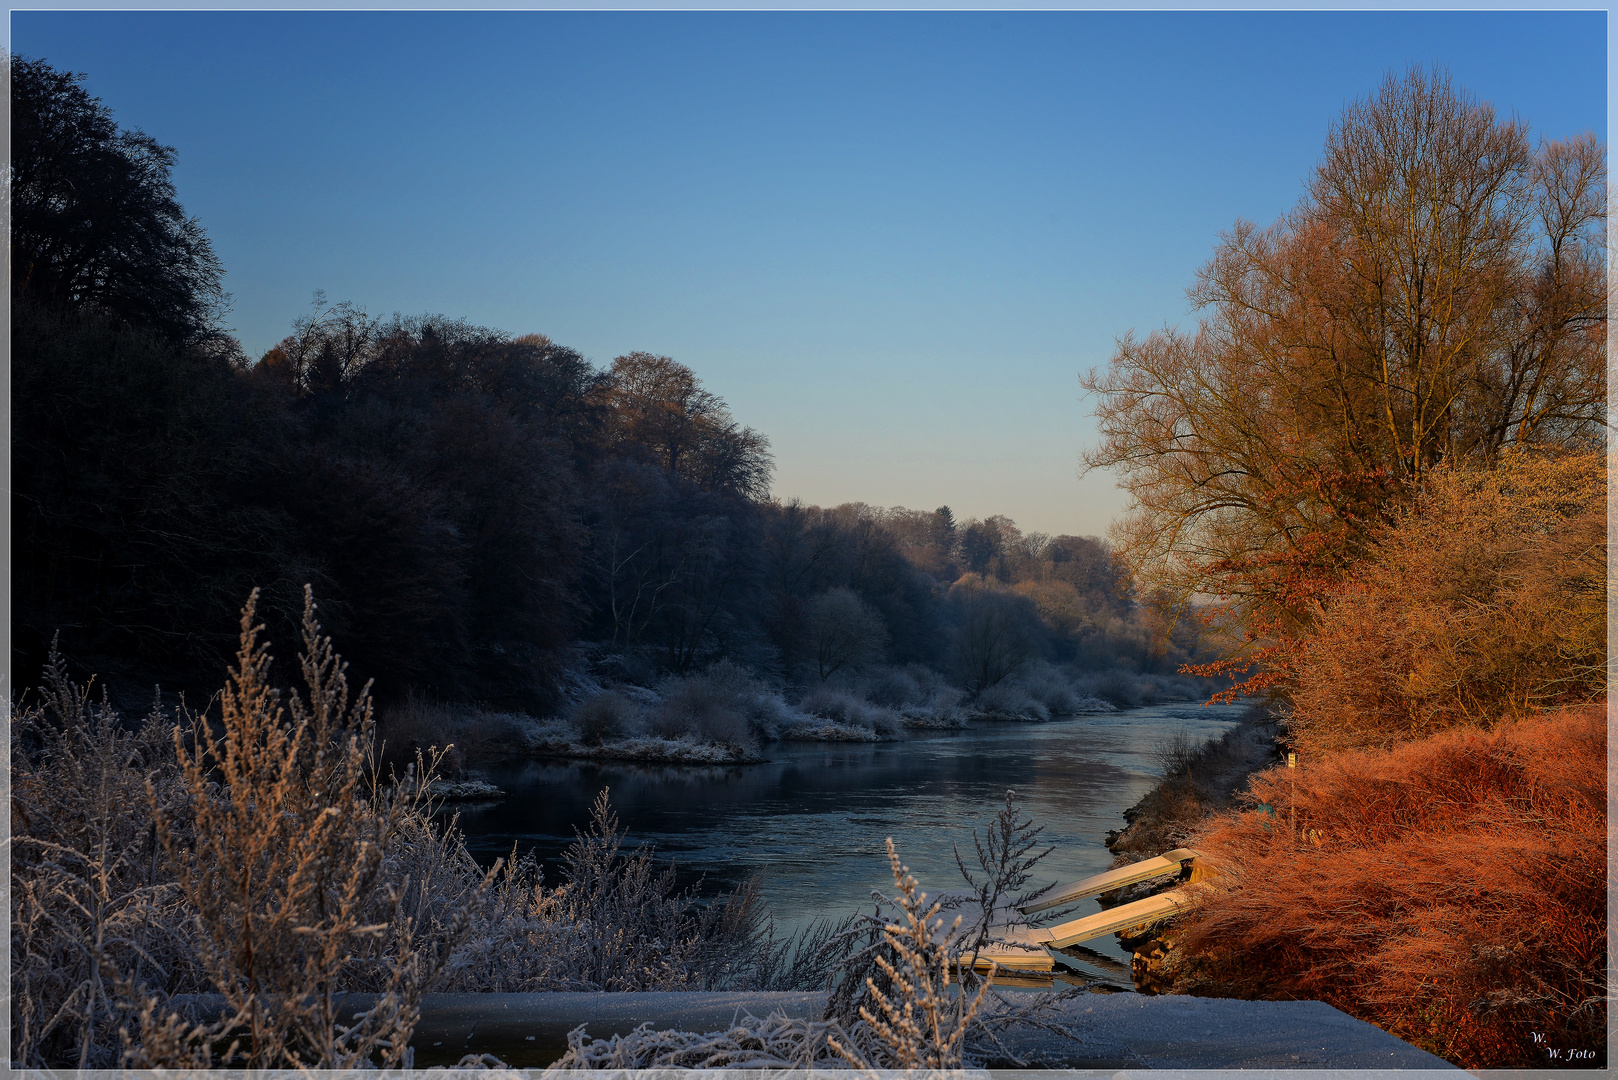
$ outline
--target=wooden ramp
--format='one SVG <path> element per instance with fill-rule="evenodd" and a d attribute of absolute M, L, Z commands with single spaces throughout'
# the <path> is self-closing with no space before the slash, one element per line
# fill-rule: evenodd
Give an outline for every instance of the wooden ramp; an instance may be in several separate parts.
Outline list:
<path fill-rule="evenodd" d="M 991 942 L 977 952 L 974 969 L 987 972 L 992 965 L 1009 974 L 1050 972 L 1056 966 L 1050 950 L 1064 948 L 1130 928 L 1147 926 L 1184 910 L 1191 902 L 1191 890 L 1201 885 L 1186 886 L 1048 928 L 1029 926 L 1027 916 L 1136 882 L 1181 871 L 1185 863 L 1199 856 L 1193 849 L 1177 848 L 1156 857 L 1056 887 L 1048 895 L 1015 909 L 1008 898 L 990 915 Z M 972 938 L 982 913 L 976 894 L 962 891 L 944 891 L 931 898 L 944 903 L 943 923 L 934 935 L 937 940 Z M 961 926 L 951 931 L 956 915 L 961 916 Z"/>
<path fill-rule="evenodd" d="M 1148 925 L 1169 917 L 1189 907 L 1193 899 L 1187 886 L 1113 908 L 1041 931 L 1046 935 L 1046 944 L 1052 948 L 1063 948 L 1132 927 Z"/>
<path fill-rule="evenodd" d="M 1157 857 L 1107 871 L 1081 880 L 1056 887 L 1052 892 L 1020 909 L 1025 916 L 1058 907 L 1079 899 L 1111 890 L 1129 884 L 1181 870 L 1184 863 L 1197 857 L 1198 853 L 1192 849 L 1176 848 Z"/>
<path fill-rule="evenodd" d="M 1178 847 L 1157 857 L 1118 868 L 1056 887 L 1047 895 L 1012 911 L 1009 906 L 994 913 L 991 921 L 993 942 L 979 953 L 975 968 L 986 971 L 991 963 L 1012 971 L 1051 971 L 1055 965 L 1049 950 L 1064 948 L 1133 927 L 1143 927 L 1172 916 L 1190 906 L 1192 886 L 1178 888 L 1048 928 L 1038 928 L 1026 924 L 1025 917 L 1133 883 L 1181 871 L 1186 863 L 1198 857 L 1196 850 Z M 967 913 L 970 894 L 947 893 L 939 898 L 959 899 L 964 905 L 955 910 Z"/>

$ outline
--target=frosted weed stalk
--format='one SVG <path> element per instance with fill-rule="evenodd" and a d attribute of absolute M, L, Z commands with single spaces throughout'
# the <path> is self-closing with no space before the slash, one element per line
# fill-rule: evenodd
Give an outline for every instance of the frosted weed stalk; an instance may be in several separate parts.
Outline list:
<path fill-rule="evenodd" d="M 1018 909 L 1049 891 L 1056 883 L 1031 891 L 1027 890 L 1034 867 L 1055 848 L 1037 851 L 1044 826 L 1035 826 L 1030 817 L 1020 820 L 1014 791 L 1008 790 L 1002 807 L 980 838 L 977 829 L 973 830 L 974 849 L 984 878 L 980 881 L 968 868 L 957 845 L 954 850 L 957 866 L 972 892 L 979 915 L 961 938 L 962 950 L 970 955 L 963 963 L 968 971 L 974 967 L 982 950 L 991 944 L 1010 945 L 994 935 L 995 928 L 1005 929 L 1028 924 Z"/>
<path fill-rule="evenodd" d="M 256 589 L 242 613 L 239 654 L 221 697 L 222 738 L 215 741 L 205 719 L 192 716 L 189 733 L 176 725 L 173 743 L 181 777 L 179 806 L 156 809 L 157 831 L 186 900 L 195 912 L 195 937 L 202 965 L 227 1008 L 216 1025 L 187 1027 L 174 1016 L 160 1015 L 155 997 L 141 1002 L 139 1042 L 128 1046 L 124 1063 L 136 1067 L 243 1063 L 252 1068 L 283 1066 L 333 1068 L 409 1065 L 408 1040 L 417 1020 L 419 997 L 468 930 L 471 906 L 423 940 L 418 899 L 440 883 L 386 873 L 385 857 L 417 814 L 423 776 L 387 788 L 376 775 L 369 685 L 351 700 L 345 666 L 321 631 L 306 587 L 300 663 L 306 693 L 291 692 L 287 709 L 267 680 L 270 658 L 255 621 Z M 379 995 L 372 1007 L 357 1017 L 343 1017 L 343 995 L 361 987 Z"/>
<path fill-rule="evenodd" d="M 1082 989 L 1043 995 L 1028 1004 L 1013 1006 L 993 990 L 994 965 L 986 975 L 973 970 L 984 947 L 998 941 L 999 924 L 993 920 L 1046 890 L 1023 891 L 1044 851 L 1037 851 L 1040 829 L 1020 818 L 1011 792 L 984 837 L 973 836 L 984 878 L 980 883 L 956 856 L 973 893 L 929 902 L 888 839 L 887 848 L 896 895 L 874 892 L 875 913 L 858 913 L 838 923 L 822 923 L 771 953 L 771 989 L 810 989 L 824 985 L 831 991 L 821 1019 L 741 1016 L 725 1030 L 706 1033 L 655 1031 L 648 1024 L 627 1035 L 591 1041 L 582 1027 L 570 1034 L 568 1052 L 552 1069 L 761 1068 L 827 1070 L 952 1070 L 987 1061 L 1025 1064 L 1000 1041 L 999 1034 L 1014 1024 L 1071 1034 L 1046 1018 L 1054 1005 Z M 963 931 L 961 916 L 946 928 L 945 912 L 977 906 L 982 917 Z"/>
<path fill-rule="evenodd" d="M 162 713 L 155 708 L 136 730 L 125 730 L 107 703 L 92 704 L 89 689 L 73 684 L 53 643 L 36 700 L 19 704 L 11 731 L 12 800 L 11 901 L 11 1060 L 18 1065 L 94 1068 L 118 1064 L 118 1026 L 129 1018 L 109 966 L 182 993 L 206 988 L 189 937 L 182 900 L 165 865 L 148 809 L 146 783 L 172 784 L 176 774 Z"/>
<path fill-rule="evenodd" d="M 983 979 L 973 995 L 950 992 L 961 957 L 951 942 L 959 917 L 946 934 L 940 902 L 929 903 L 888 839 L 887 849 L 897 895 L 882 900 L 893 909 L 893 919 L 861 916 L 881 929 L 880 946 L 868 955 L 877 977 L 867 977 L 851 1024 L 830 1013 L 820 1021 L 775 1014 L 764 1018 L 741 1016 L 722 1032 L 654 1031 L 648 1023 L 626 1035 L 591 1041 L 582 1026 L 570 1033 L 568 1052 L 550 1070 L 590 1069 L 603 1070 L 682 1068 L 727 1069 L 959 1069 L 967 1034 L 989 988 Z M 865 962 L 866 952 L 860 952 L 856 962 Z M 844 981 L 853 979 L 845 967 Z"/>
<path fill-rule="evenodd" d="M 871 976 L 866 979 L 867 992 L 876 1009 L 862 1003 L 857 1011 L 872 1035 L 864 1052 L 829 1035 L 827 1042 L 832 1049 L 856 1068 L 944 1069 L 960 1067 L 967 1029 L 982 1004 L 994 973 L 993 967 L 968 1001 L 963 983 L 958 994 L 948 994 L 952 968 L 959 969 L 960 957 L 948 942 L 961 925 L 960 915 L 945 933 L 940 901 L 927 906 L 927 896 L 900 861 L 891 837 L 885 843 L 897 893 L 892 899 L 900 919 L 883 926 L 883 939 L 893 957 L 877 952 L 872 959 L 888 982 L 886 993 Z"/>

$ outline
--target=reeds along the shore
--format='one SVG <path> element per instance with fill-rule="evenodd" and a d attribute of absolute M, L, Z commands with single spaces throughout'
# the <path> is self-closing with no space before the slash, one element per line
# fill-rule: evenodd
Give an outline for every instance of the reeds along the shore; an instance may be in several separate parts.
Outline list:
<path fill-rule="evenodd" d="M 1180 991 L 1242 997 L 1319 998 L 1467 1068 L 1606 1064 L 1606 738 L 1604 706 L 1592 705 L 1501 724 L 1493 731 L 1455 730 L 1385 751 L 1347 752 L 1254 777 L 1251 809 L 1217 819 L 1194 843 L 1230 885 L 1183 923 L 1167 965 Z"/>

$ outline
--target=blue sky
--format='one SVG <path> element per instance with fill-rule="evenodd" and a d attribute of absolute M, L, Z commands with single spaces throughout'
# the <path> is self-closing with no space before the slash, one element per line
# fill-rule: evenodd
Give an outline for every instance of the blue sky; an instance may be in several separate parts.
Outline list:
<path fill-rule="evenodd" d="M 1551 138 L 1607 128 L 1605 12 L 429 13 L 13 12 L 12 50 L 79 72 L 119 119 L 177 148 L 180 198 L 206 227 L 227 269 L 234 329 L 254 356 L 286 334 L 317 288 L 378 313 L 440 312 L 517 333 L 543 332 L 603 365 L 633 349 L 680 359 L 775 445 L 778 497 L 954 509 L 959 517 L 1006 513 L 1028 529 L 1100 535 L 1125 503 L 1106 475 L 1077 480 L 1079 450 L 1095 437 L 1076 373 L 1106 363 L 1118 335 L 1191 319 L 1184 293 L 1222 231 L 1240 217 L 1268 223 L 1296 202 L 1333 118 L 1410 63 L 1448 66 L 1457 83 Z"/>

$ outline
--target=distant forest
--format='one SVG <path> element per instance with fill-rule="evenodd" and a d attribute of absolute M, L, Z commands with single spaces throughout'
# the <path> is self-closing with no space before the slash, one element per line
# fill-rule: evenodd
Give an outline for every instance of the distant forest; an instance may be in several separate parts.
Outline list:
<path fill-rule="evenodd" d="M 602 368 L 542 334 L 514 335 L 438 315 L 379 317 L 321 296 L 279 345 L 251 359 L 226 330 L 222 269 L 199 222 L 184 215 L 170 177 L 176 151 L 122 127 L 76 76 L 20 57 L 13 60 L 13 665 L 23 686 L 38 673 L 55 636 L 76 667 L 104 674 L 119 695 L 213 688 L 234 647 L 238 609 L 257 586 L 271 641 L 293 642 L 305 582 L 359 682 L 372 678 L 384 703 L 410 693 L 538 713 L 556 709 L 580 671 L 602 681 L 645 682 L 730 660 L 777 684 L 809 685 L 879 663 L 926 665 L 975 692 L 1006 673 L 960 645 L 963 635 L 989 633 L 1010 644 L 1010 661 L 1039 657 L 1078 668 L 1170 672 L 1198 655 L 1198 622 L 1134 595 L 1124 566 L 1100 539 L 1025 533 L 1004 516 L 957 521 L 949 509 L 821 508 L 771 500 L 769 439 L 738 421 L 687 365 L 665 356 L 633 352 Z"/>

